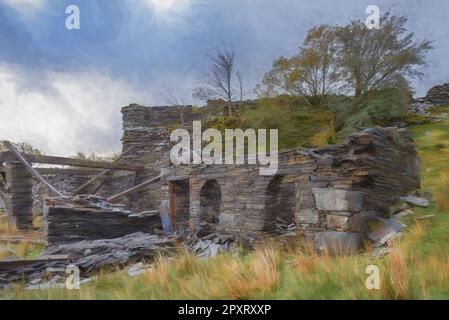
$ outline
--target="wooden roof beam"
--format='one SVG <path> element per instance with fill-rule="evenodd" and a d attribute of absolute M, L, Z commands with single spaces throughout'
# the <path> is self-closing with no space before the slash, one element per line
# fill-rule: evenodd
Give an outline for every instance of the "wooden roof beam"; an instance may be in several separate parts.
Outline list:
<path fill-rule="evenodd" d="M 76 167 L 92 168 L 107 169 L 115 170 L 134 171 L 139 171 L 144 169 L 144 166 L 131 165 L 102 161 L 98 161 L 81 159 L 77 159 L 62 157 L 42 155 L 21 154 L 28 162 L 33 163 L 37 163 L 59 165 L 64 165 Z M 10 151 L 0 152 L 0 162 L 16 161 L 17 157 Z"/>

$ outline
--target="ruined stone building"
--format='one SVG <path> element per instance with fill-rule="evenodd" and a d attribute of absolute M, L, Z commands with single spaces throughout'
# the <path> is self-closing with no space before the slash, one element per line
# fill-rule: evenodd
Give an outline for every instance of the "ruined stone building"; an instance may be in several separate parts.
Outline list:
<path fill-rule="evenodd" d="M 144 107 L 137 104 L 122 108 L 123 120 L 123 164 L 140 168 L 134 172 L 116 170 L 82 192 L 107 197 L 156 177 L 161 177 L 138 192 L 129 194 L 119 200 L 134 213 L 145 212 L 151 215 L 135 215 L 131 226 L 129 222 L 133 215 L 127 214 L 124 219 L 116 219 L 117 209 L 93 210 L 67 210 L 50 204 L 46 214 L 47 232 L 57 234 L 52 239 L 69 240 L 95 236 L 95 230 L 100 230 L 101 237 L 114 236 L 138 230 L 152 232 L 154 227 L 154 213 L 165 231 L 186 234 L 193 232 L 204 234 L 214 231 L 233 235 L 241 239 L 260 238 L 272 233 L 277 221 L 290 223 L 307 238 L 321 243 L 340 241 L 357 246 L 363 241 L 367 223 L 375 217 L 388 215 L 390 207 L 402 196 L 420 189 L 419 162 L 413 143 L 406 129 L 376 127 L 359 132 L 348 137 L 340 144 L 318 149 L 303 149 L 283 151 L 279 156 L 279 170 L 275 176 L 263 176 L 259 174 L 259 167 L 255 165 L 189 165 L 175 166 L 170 163 L 169 154 L 171 146 L 170 131 L 180 127 L 191 128 L 193 120 L 204 120 L 209 111 L 191 107 Z M 71 172 L 55 175 L 47 175 L 48 180 L 63 193 L 69 193 L 87 181 L 92 175 L 81 175 Z M 34 195 L 27 175 L 28 182 L 21 183 L 21 197 L 29 199 Z M 24 211 L 28 216 L 20 220 L 27 223 L 32 202 L 28 201 Z M 86 230 L 77 223 L 77 219 L 89 226 Z M 9 180 L 14 180 L 13 170 L 5 170 L 6 174 L 12 174 Z M 43 197 L 42 192 L 34 192 L 35 207 L 37 194 Z M 26 175 L 22 172 L 15 177 Z"/>

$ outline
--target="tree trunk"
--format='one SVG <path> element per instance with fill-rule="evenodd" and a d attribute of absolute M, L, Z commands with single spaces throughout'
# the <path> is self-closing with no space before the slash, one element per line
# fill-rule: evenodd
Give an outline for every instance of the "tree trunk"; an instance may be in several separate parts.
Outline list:
<path fill-rule="evenodd" d="M 228 101 L 228 109 L 229 117 L 232 117 L 232 101 Z"/>

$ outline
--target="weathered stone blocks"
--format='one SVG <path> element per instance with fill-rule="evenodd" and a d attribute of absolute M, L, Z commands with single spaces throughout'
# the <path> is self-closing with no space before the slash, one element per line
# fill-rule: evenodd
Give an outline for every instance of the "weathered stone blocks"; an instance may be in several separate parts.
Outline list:
<path fill-rule="evenodd" d="M 316 201 L 316 205 L 319 210 L 332 211 L 358 211 L 362 210 L 363 206 L 364 195 L 363 192 L 357 191 L 340 190 L 331 188 L 312 188 L 313 192 L 315 196 Z"/>

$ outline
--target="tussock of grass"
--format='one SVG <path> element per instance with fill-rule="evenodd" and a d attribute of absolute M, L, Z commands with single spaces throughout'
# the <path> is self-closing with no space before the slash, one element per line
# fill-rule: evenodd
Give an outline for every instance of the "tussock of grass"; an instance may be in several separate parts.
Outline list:
<path fill-rule="evenodd" d="M 445 212 L 449 210 L 449 172 L 442 172 L 438 178 L 436 180 L 432 188 L 433 193 L 437 208 L 439 212 Z"/>

